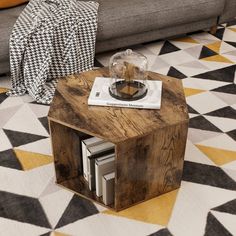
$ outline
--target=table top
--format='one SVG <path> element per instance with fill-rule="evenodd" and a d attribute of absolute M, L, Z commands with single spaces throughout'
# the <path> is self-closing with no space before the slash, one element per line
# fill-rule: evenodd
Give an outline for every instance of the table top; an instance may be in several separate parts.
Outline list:
<path fill-rule="evenodd" d="M 163 81 L 161 108 L 160 110 L 134 109 L 128 108 L 88 106 L 88 99 L 95 77 L 109 77 L 109 72 L 107 68 L 101 68 L 89 71 L 78 74 L 67 76 L 59 80 L 53 101 L 50 107 L 48 119 L 57 122 L 82 132 L 108 140 L 114 143 L 118 143 L 134 137 L 146 135 L 161 128 L 178 124 L 182 122 L 188 122 L 188 112 L 181 80 L 171 77 L 162 75 L 152 72 L 148 72 L 148 79 L 153 80 L 159 80 Z"/>

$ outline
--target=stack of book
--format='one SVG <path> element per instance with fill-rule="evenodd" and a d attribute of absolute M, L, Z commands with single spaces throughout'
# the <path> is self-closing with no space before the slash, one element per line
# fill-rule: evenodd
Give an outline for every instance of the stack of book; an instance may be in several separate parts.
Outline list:
<path fill-rule="evenodd" d="M 96 192 L 97 197 L 102 197 L 104 204 L 109 205 L 114 202 L 114 186 L 115 172 L 114 174 L 115 161 L 114 144 L 103 140 L 96 137 L 92 137 L 87 139 L 82 140 L 82 152 L 83 172 L 83 176 L 87 183 L 90 190 Z"/>

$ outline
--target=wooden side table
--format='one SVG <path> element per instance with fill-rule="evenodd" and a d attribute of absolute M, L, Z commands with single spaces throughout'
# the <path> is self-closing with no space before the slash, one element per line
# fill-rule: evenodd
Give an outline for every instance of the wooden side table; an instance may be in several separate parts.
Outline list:
<path fill-rule="evenodd" d="M 68 76 L 59 81 L 53 102 L 52 102 L 48 116 L 50 128 L 56 174 L 56 180 L 58 184 L 73 191 L 78 194 L 84 197 L 95 201 L 103 205 L 102 199 L 97 197 L 94 191 L 90 191 L 83 178 L 81 150 L 81 139 L 92 136 L 96 136 L 115 144 L 115 194 L 114 204 L 107 207 L 117 211 L 120 210 L 178 188 L 180 185 L 182 174 L 189 118 L 182 84 L 180 80 L 150 72 L 148 79 L 159 80 L 163 80 L 162 103 L 161 110 L 152 110 L 121 108 L 88 106 L 87 101 L 95 77 L 100 76 L 109 77 L 108 69 L 104 68 L 75 75 Z"/>

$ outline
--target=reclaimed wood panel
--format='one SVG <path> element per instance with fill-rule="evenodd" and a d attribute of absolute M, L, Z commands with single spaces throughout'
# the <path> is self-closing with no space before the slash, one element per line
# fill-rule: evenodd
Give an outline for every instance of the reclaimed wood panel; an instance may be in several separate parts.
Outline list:
<path fill-rule="evenodd" d="M 109 140 L 114 143 L 118 143 L 130 138 L 144 135 L 150 133 L 154 129 L 158 129 L 166 126 L 173 125 L 188 119 L 188 113 L 181 81 L 170 77 L 149 72 L 149 79 L 158 80 L 163 80 L 163 88 L 162 105 L 160 110 L 130 109 L 129 108 L 105 107 L 88 106 L 87 102 L 90 91 L 95 77 L 100 76 L 108 77 L 109 75 L 107 69 L 99 69 L 75 75 L 67 76 L 58 83 L 56 95 L 50 108 L 49 117 L 54 120 L 68 125 L 83 132 L 85 131 L 92 135 L 96 135 L 106 140 Z M 61 106 L 61 110 L 57 108 Z"/>
<path fill-rule="evenodd" d="M 79 132 L 55 122 L 49 120 L 49 124 L 51 137 L 53 154 L 57 183 L 76 177 L 82 174 L 82 164 L 81 143 L 81 138 L 88 137 L 88 135 L 84 133 L 79 133 Z"/>
<path fill-rule="evenodd" d="M 184 122 L 177 125 L 167 127 L 154 131 L 150 134 L 136 139 L 130 139 L 123 143 L 118 144 L 116 148 L 117 152 L 116 167 L 115 204 L 115 209 L 120 210 L 138 202 L 144 201 L 175 189 L 179 187 L 180 185 L 182 175 L 185 149 L 187 135 L 188 123 Z"/>

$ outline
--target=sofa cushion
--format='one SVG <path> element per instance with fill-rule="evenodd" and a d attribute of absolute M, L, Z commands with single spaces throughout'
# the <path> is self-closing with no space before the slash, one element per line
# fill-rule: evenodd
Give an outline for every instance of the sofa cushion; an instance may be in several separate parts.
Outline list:
<path fill-rule="evenodd" d="M 15 22 L 17 18 L 26 5 L 22 5 L 17 7 L 6 9 L 4 9 L 0 11 L 2 21 L 1 19 L 0 24 L 0 30 L 1 34 L 0 41 L 0 61 L 9 60 L 9 40 L 12 29 Z"/>
<path fill-rule="evenodd" d="M 223 10 L 225 0 L 134 0 L 130 1 L 126 0 L 113 1 L 109 0 L 97 0 L 100 4 L 99 10 L 98 29 L 97 40 L 101 40 L 130 35 L 137 33 L 168 27 L 175 25 L 180 25 L 186 23 L 193 22 L 219 16 Z"/>

